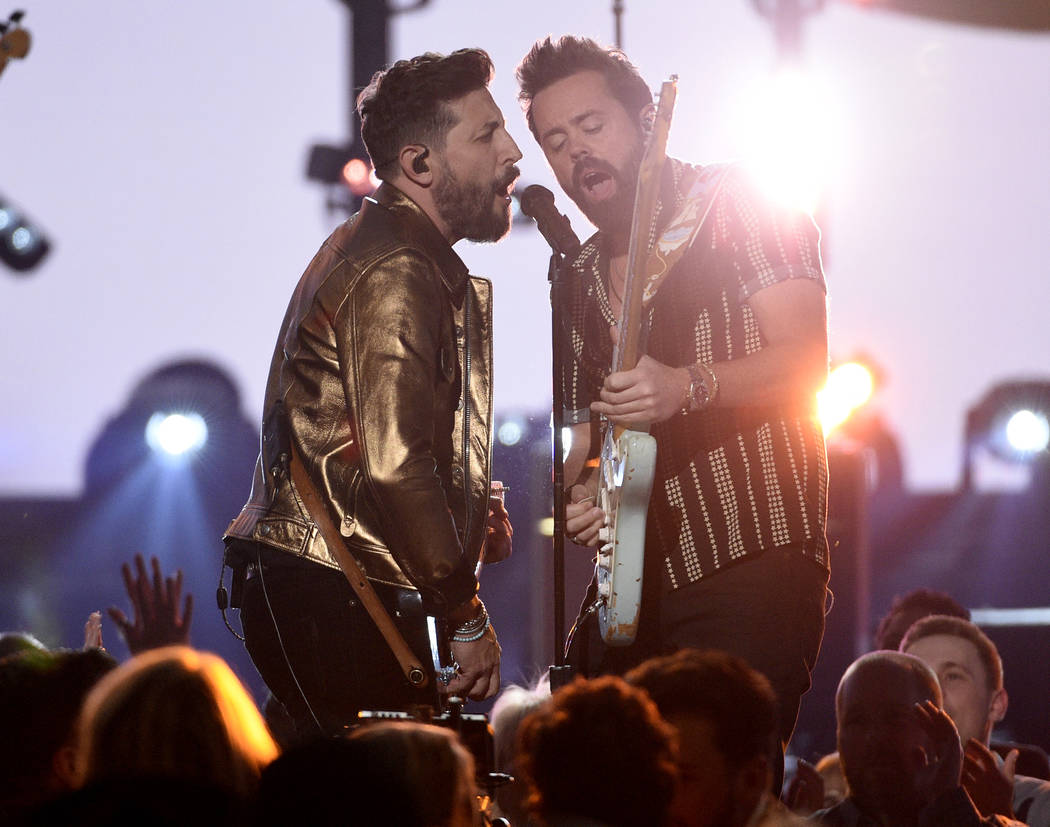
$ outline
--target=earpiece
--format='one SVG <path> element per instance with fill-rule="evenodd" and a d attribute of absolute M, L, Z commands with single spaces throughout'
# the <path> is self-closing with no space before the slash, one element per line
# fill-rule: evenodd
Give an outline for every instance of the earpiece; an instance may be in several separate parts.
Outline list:
<path fill-rule="evenodd" d="M 425 160 L 429 154 L 429 148 L 424 147 L 423 151 L 413 159 L 412 166 L 413 171 L 418 174 L 424 174 L 429 172 L 429 167 Z"/>

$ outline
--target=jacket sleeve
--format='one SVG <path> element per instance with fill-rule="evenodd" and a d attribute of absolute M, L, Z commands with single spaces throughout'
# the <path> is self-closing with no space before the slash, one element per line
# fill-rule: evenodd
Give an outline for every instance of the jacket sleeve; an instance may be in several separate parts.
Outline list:
<path fill-rule="evenodd" d="M 467 601 L 476 593 L 477 583 L 472 567 L 461 546 L 435 459 L 436 426 L 437 392 L 441 364 L 443 314 L 438 310 L 449 300 L 434 264 L 418 253 L 402 250 L 382 259 L 359 278 L 342 313 L 336 319 L 340 363 L 345 365 L 344 386 L 359 446 L 363 481 L 376 505 L 384 537 L 399 565 L 419 588 L 437 592 L 451 607 Z M 455 350 L 444 356 L 455 365 Z"/>

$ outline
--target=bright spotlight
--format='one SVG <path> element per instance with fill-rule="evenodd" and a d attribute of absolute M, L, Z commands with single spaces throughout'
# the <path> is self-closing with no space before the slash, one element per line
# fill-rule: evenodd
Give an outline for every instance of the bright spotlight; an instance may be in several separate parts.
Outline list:
<path fill-rule="evenodd" d="M 1014 450 L 1020 453 L 1033 453 L 1046 450 L 1050 441 L 1050 423 L 1045 415 L 1038 414 L 1030 410 L 1024 409 L 1016 412 L 1009 418 L 1005 429 L 1007 441 Z"/>
<path fill-rule="evenodd" d="M 826 181 L 838 162 L 841 140 L 839 136 L 830 93 L 812 77 L 796 68 L 786 68 L 763 80 L 751 93 L 742 96 L 744 104 L 738 119 L 747 165 L 755 174 L 759 183 L 769 196 L 786 205 L 812 213 L 816 210 Z"/>
<path fill-rule="evenodd" d="M 147 423 L 145 435 L 146 441 L 150 448 L 156 452 L 172 457 L 181 457 L 196 451 L 203 447 L 207 439 L 207 427 L 203 418 L 198 413 L 171 413 L 157 412 L 152 415 Z"/>
<path fill-rule="evenodd" d="M 858 362 L 846 362 L 831 370 L 824 388 L 817 393 L 819 415 L 825 434 L 829 433 L 848 419 L 855 410 L 862 406 L 871 398 L 875 384 L 872 372 L 868 367 Z"/>
<path fill-rule="evenodd" d="M 998 486 L 1004 490 L 1023 489 L 1031 480 L 1031 466 L 1045 464 L 1050 458 L 1047 449 L 1050 444 L 1050 380 L 1044 379 L 1006 380 L 994 386 L 967 412 L 963 464 L 963 488 L 989 489 Z M 1016 474 L 1017 469 L 1028 469 L 1024 474 Z M 1009 484 L 1009 489 L 1002 488 L 1003 479 Z"/>
<path fill-rule="evenodd" d="M 497 436 L 500 443 L 505 446 L 512 446 L 518 444 L 521 440 L 524 433 L 524 429 L 521 423 L 515 420 L 508 420 L 498 427 Z"/>

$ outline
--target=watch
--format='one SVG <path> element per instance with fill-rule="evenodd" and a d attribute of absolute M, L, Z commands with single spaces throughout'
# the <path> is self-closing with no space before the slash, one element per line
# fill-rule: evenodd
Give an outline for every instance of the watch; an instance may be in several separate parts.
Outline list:
<path fill-rule="evenodd" d="M 687 410 L 691 412 L 701 410 L 708 406 L 713 398 L 712 389 L 709 385 L 704 371 L 699 363 L 694 363 L 687 367 L 690 379 L 690 384 L 687 401 Z"/>

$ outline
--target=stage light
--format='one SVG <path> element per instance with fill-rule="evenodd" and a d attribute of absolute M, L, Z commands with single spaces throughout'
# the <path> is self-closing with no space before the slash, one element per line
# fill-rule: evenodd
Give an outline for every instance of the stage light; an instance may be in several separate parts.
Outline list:
<path fill-rule="evenodd" d="M 361 197 L 368 195 L 379 186 L 380 180 L 376 177 L 374 169 L 368 161 L 359 157 L 354 157 L 347 161 L 342 170 L 342 179 L 353 195 Z"/>
<path fill-rule="evenodd" d="M 146 427 L 145 436 L 147 444 L 156 452 L 173 458 L 185 456 L 201 449 L 207 441 L 207 426 L 203 418 L 197 413 L 180 413 L 156 412 L 150 418 Z"/>
<path fill-rule="evenodd" d="M 839 365 L 832 370 L 823 389 L 817 393 L 819 417 L 826 435 L 846 421 L 853 412 L 868 402 L 874 392 L 875 382 L 874 376 L 870 368 L 861 362 L 851 361 Z"/>
<path fill-rule="evenodd" d="M 799 68 L 783 68 L 773 76 L 764 79 L 750 92 L 741 96 L 741 109 L 736 117 L 739 143 L 744 147 L 743 156 L 747 167 L 770 197 L 786 205 L 812 213 L 816 211 L 827 178 L 837 164 L 841 141 L 831 92 Z"/>
<path fill-rule="evenodd" d="M 1034 463 L 1050 461 L 1050 381 L 1034 380 L 1005 381 L 993 387 L 967 412 L 963 476 L 963 487 L 988 487 L 998 485 L 997 474 L 1005 481 L 999 488 L 1023 487 L 1011 474 L 1009 469 L 1022 469 Z M 998 461 L 998 469 L 989 460 Z M 1028 480 L 1027 476 L 1018 479 Z"/>
<path fill-rule="evenodd" d="M 1050 425 L 1045 415 L 1038 414 L 1030 410 L 1025 409 L 1015 412 L 1008 420 L 1005 430 L 1007 441 L 1014 450 L 1022 454 L 1044 451 L 1050 443 Z"/>
<path fill-rule="evenodd" d="M 24 272 L 36 267 L 49 252 L 50 243 L 41 230 L 15 208 L 0 196 L 0 260 L 16 271 Z"/>
<path fill-rule="evenodd" d="M 524 434 L 524 427 L 518 420 L 507 420 L 499 426 L 497 433 L 497 437 L 500 443 L 505 446 L 512 446 L 518 444 L 521 440 Z"/>

